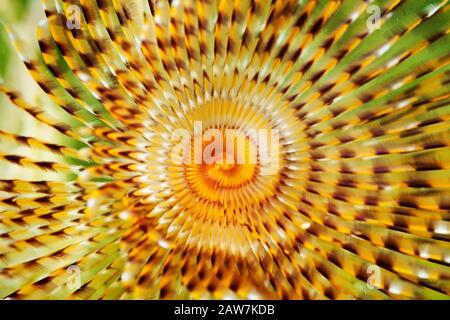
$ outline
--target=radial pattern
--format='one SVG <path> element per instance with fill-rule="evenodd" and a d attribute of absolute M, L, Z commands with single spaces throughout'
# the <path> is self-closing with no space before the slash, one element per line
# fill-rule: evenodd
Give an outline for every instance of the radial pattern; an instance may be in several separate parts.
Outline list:
<path fill-rule="evenodd" d="M 0 298 L 23 299 L 222 299 L 450 299 L 450 5 L 447 0 L 304 1 L 300 0 L 41 0 L 47 18 L 37 28 L 38 53 L 28 49 L 10 27 L 9 32 L 30 74 L 55 107 L 51 110 L 24 100 L 22 93 L 3 84 L 0 89 L 19 108 L 42 124 L 56 141 L 0 130 L 0 144 L 12 142 L 20 148 L 1 151 L 0 161 L 41 173 L 41 179 L 0 180 Z"/>

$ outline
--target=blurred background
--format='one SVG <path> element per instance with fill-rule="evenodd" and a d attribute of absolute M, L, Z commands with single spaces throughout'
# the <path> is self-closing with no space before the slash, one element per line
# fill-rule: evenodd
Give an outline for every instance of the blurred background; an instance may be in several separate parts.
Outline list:
<path fill-rule="evenodd" d="M 15 49 L 6 30 L 6 26 L 12 29 L 19 38 L 31 50 L 37 50 L 36 32 L 36 28 L 39 22 L 45 18 L 40 0 L 0 0 L 0 83 L 21 93 L 27 101 L 45 109 L 49 103 L 42 91 L 36 84 L 28 72 Z M 2 94 L 0 94 L 0 130 L 28 136 L 49 138 L 49 134 L 48 129 L 44 127 L 27 114 L 16 107 Z M 7 179 L 20 178 L 25 179 L 38 179 L 40 174 L 35 171 L 22 168 L 0 162 L 0 179 Z M 31 154 L 4 140 L 0 140 L 0 152 L 25 154 L 35 157 L 41 156 L 38 151 Z"/>
<path fill-rule="evenodd" d="M 3 22 L 0 26 L 0 79 L 4 84 L 19 89 L 26 94 L 29 99 L 36 100 L 37 88 L 20 59 L 11 42 L 5 28 L 5 24 L 14 29 L 23 41 L 32 46 L 30 48 L 36 48 L 35 40 L 36 27 L 40 19 L 44 18 L 39 0 L 0 0 L 0 22 Z M 18 110 L 5 102 L 6 98 L 2 96 L 0 112 L 0 128 L 5 128 L 16 129 L 24 125 L 22 121 L 27 119 L 20 119 L 21 121 L 11 121 L 12 114 L 17 115 Z"/>

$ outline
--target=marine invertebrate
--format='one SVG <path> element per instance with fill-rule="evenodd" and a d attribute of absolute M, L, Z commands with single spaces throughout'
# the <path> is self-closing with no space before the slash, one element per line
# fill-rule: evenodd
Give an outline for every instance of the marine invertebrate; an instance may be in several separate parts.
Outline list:
<path fill-rule="evenodd" d="M 0 88 L 12 102 L 65 139 L 59 144 L 1 131 L 0 139 L 55 155 L 54 160 L 38 159 L 15 153 L 0 153 L 0 160 L 43 172 L 42 181 L 0 180 L 0 297 L 18 298 L 85 299 L 189 298 L 382 299 L 386 298 L 441 299 L 449 298 L 450 136 L 450 65 L 450 6 L 446 0 L 408 1 L 200 0 L 157 1 L 83 0 L 42 0 L 47 20 L 38 30 L 40 52 L 35 55 L 17 44 L 28 70 L 42 89 L 71 121 L 63 124 L 63 117 L 22 100 L 21 94 L 4 85 Z M 190 133 L 189 142 L 211 129 L 224 135 L 223 143 L 242 141 L 245 155 L 256 155 L 257 162 L 222 163 L 229 153 L 208 152 L 213 162 L 177 161 L 173 156 L 177 146 L 185 146 L 179 130 Z M 250 131 L 277 132 L 278 147 L 254 138 Z M 371 5 L 379 9 L 379 28 L 370 25 Z M 73 24 L 66 13 L 75 7 L 80 24 Z M 261 149 L 268 149 L 266 163 L 261 156 Z M 200 143 L 200 152 L 205 153 L 209 144 Z M 196 135 L 195 122 L 203 124 Z"/>

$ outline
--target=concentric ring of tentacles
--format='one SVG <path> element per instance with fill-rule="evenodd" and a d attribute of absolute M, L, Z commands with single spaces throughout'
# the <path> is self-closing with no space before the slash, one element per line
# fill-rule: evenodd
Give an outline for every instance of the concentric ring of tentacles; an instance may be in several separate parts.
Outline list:
<path fill-rule="evenodd" d="M 450 95 L 450 6 L 446 0 L 311 1 L 297 0 L 201 0 L 130 0 L 42 0 L 47 20 L 38 29 L 39 54 L 33 55 L 15 38 L 28 70 L 48 97 L 64 112 L 53 113 L 22 100 L 21 93 L 2 87 L 13 103 L 48 127 L 60 142 L 54 143 L 1 131 L 0 139 L 13 141 L 23 149 L 39 150 L 55 158 L 38 159 L 12 152 L 0 154 L 3 161 L 43 172 L 43 181 L 0 180 L 0 297 L 66 299 L 209 298 L 370 299 L 399 298 L 427 299 L 450 298 L 450 150 L 449 146 Z M 249 130 L 279 130 L 280 146 L 271 156 L 279 166 L 268 175 L 260 158 L 253 164 L 177 163 L 171 155 L 180 142 L 173 133 L 185 129 L 195 141 L 195 123 L 222 132 L 233 128 L 248 142 L 247 151 L 257 153 L 262 146 L 250 138 Z M 67 11 L 79 8 L 80 28 L 68 28 Z M 380 29 L 369 24 L 378 8 Z M 224 134 L 229 141 L 237 138 Z"/>

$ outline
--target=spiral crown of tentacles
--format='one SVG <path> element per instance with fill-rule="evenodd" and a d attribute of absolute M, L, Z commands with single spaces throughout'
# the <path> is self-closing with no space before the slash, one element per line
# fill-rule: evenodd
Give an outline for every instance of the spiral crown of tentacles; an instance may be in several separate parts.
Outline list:
<path fill-rule="evenodd" d="M 0 161 L 41 173 L 42 180 L 0 179 L 0 299 L 208 299 L 227 298 L 260 299 L 446 299 L 450 298 L 450 5 L 447 0 L 306 1 L 302 0 L 126 0 L 41 0 L 47 18 L 37 29 L 39 52 L 34 52 L 9 31 L 28 71 L 56 108 L 52 111 L 24 99 L 22 93 L 3 84 L 0 89 L 18 108 L 41 123 L 58 141 L 0 131 L 0 143 L 12 142 L 21 148 L 0 153 Z M 256 161 L 220 162 L 224 159 L 238 159 L 227 150 L 209 153 L 213 161 L 193 161 L 194 154 L 211 152 L 209 141 L 194 142 L 210 131 L 223 136 L 220 145 L 241 143 L 244 156 L 252 156 Z M 255 138 L 255 132 L 269 132 L 276 146 Z M 175 156 L 179 150 L 192 152 L 177 162 Z M 46 155 L 36 158 L 25 153 L 36 150 Z M 260 155 L 267 150 L 266 161 Z"/>

